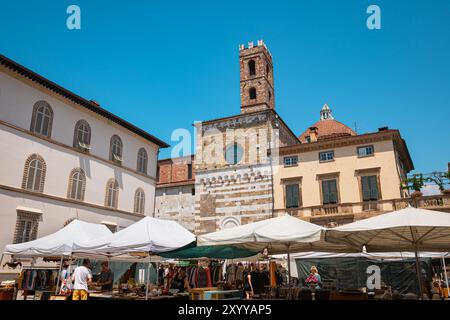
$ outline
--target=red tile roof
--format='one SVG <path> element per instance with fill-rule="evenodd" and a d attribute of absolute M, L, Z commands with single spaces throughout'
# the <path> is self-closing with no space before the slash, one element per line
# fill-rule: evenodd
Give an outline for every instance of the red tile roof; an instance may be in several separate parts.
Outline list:
<path fill-rule="evenodd" d="M 351 136 L 355 136 L 356 134 L 352 129 L 345 125 L 340 122 L 333 119 L 328 119 L 324 120 L 320 120 L 318 121 L 299 136 L 299 138 L 302 143 L 306 143 L 306 137 L 310 135 L 310 128 L 317 127 L 317 139 L 319 140 L 332 139 L 340 137 Z"/>

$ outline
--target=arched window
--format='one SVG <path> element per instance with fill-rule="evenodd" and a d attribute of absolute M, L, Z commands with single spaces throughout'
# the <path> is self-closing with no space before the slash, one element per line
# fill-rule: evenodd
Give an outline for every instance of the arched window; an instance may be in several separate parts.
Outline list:
<path fill-rule="evenodd" d="M 114 134 L 111 138 L 110 145 L 110 160 L 115 162 L 120 163 L 122 162 L 122 142 L 119 136 L 115 135 Z"/>
<path fill-rule="evenodd" d="M 137 171 L 142 173 L 147 174 L 147 166 L 148 158 L 146 150 L 143 148 L 142 148 L 138 151 L 137 160 Z"/>
<path fill-rule="evenodd" d="M 266 77 L 268 77 L 270 72 L 270 69 L 269 64 L 266 64 Z"/>
<path fill-rule="evenodd" d="M 23 175 L 22 188 L 28 190 L 36 192 L 43 192 L 46 170 L 46 165 L 44 159 L 40 156 L 36 154 L 33 154 L 26 160 Z"/>
<path fill-rule="evenodd" d="M 90 150 L 91 133 L 91 129 L 88 123 L 84 120 L 79 120 L 75 125 L 73 144 L 73 147 L 76 148 L 86 151 Z"/>
<path fill-rule="evenodd" d="M 118 201 L 119 187 L 117 180 L 113 178 L 107 181 L 106 187 L 105 206 L 108 207 L 117 209 L 118 205 Z"/>
<path fill-rule="evenodd" d="M 84 199 L 85 190 L 86 182 L 86 177 L 84 171 L 80 168 L 76 168 L 71 171 L 69 178 L 68 197 L 68 198 L 76 200 L 83 201 Z"/>
<path fill-rule="evenodd" d="M 272 95 L 270 90 L 268 91 L 269 101 L 271 101 Z"/>
<path fill-rule="evenodd" d="M 257 98 L 257 95 L 256 88 L 253 87 L 249 89 L 249 98 L 253 100 Z"/>
<path fill-rule="evenodd" d="M 135 193 L 134 204 L 134 212 L 137 213 L 144 214 L 145 206 L 145 194 L 143 190 L 144 189 L 138 188 Z"/>
<path fill-rule="evenodd" d="M 256 74 L 256 65 L 254 60 L 250 60 L 248 63 L 249 73 L 250 76 L 252 76 Z"/>
<path fill-rule="evenodd" d="M 53 117 L 53 111 L 49 104 L 45 101 L 39 101 L 34 104 L 30 130 L 35 133 L 48 137 L 51 137 L 51 133 Z"/>

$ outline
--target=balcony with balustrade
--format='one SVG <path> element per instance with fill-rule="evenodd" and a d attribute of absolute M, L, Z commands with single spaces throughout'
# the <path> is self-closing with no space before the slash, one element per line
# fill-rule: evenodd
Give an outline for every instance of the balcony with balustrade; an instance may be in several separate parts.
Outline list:
<path fill-rule="evenodd" d="M 342 224 L 397 210 L 405 208 L 409 205 L 418 208 L 448 212 L 450 213 L 450 193 L 444 194 L 406 198 L 350 203 L 344 203 L 329 205 L 325 205 L 275 210 L 274 215 L 278 216 L 286 213 L 315 223 L 327 225 L 327 221 L 336 221 L 336 224 Z"/>

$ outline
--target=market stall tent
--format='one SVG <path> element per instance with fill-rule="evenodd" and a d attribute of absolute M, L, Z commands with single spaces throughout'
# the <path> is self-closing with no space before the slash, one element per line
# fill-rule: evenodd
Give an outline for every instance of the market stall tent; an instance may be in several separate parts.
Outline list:
<path fill-rule="evenodd" d="M 140 252 L 145 253 L 156 254 L 177 249 L 185 246 L 195 241 L 195 236 L 175 221 L 158 219 L 150 217 L 146 217 L 116 233 L 89 241 L 75 241 L 74 248 L 76 255 L 96 255 L 115 256 L 135 254 Z"/>
<path fill-rule="evenodd" d="M 260 252 L 247 249 L 231 246 L 198 246 L 194 247 L 183 248 L 163 253 L 159 253 L 161 257 L 175 259 L 197 259 L 201 258 L 222 259 L 231 259 L 252 257 L 258 254 Z"/>
<path fill-rule="evenodd" d="M 267 250 L 267 254 L 278 254 L 287 253 L 290 262 L 290 252 L 313 251 L 318 250 L 322 251 L 327 250 L 345 252 L 352 249 L 344 245 L 328 243 L 324 240 L 324 236 L 325 228 L 288 215 L 278 217 L 264 220 L 248 224 L 203 235 L 197 236 L 197 244 L 200 246 L 224 246 L 229 245 L 255 251 L 260 251 Z M 291 276 L 291 266 L 288 262 L 289 287 Z"/>
<path fill-rule="evenodd" d="M 344 244 L 357 250 L 365 247 L 368 252 L 389 252 L 394 250 L 403 251 L 410 251 L 415 253 L 416 269 L 420 289 L 422 298 L 422 279 L 418 251 L 450 252 L 450 213 L 440 212 L 410 207 L 404 209 L 380 215 L 327 230 L 325 237 L 326 240 L 338 244 Z"/>
<path fill-rule="evenodd" d="M 368 253 L 377 252 L 406 251 L 414 252 L 417 251 L 425 251 L 446 252 L 450 252 L 450 213 L 407 207 L 407 208 L 373 217 L 337 227 L 326 231 L 325 239 L 331 242 L 344 244 L 361 251 L 364 245 Z"/>
<path fill-rule="evenodd" d="M 268 254 L 280 254 L 290 252 L 315 251 L 328 251 L 347 252 L 352 249 L 344 245 L 326 242 L 324 239 L 324 233 L 326 229 L 318 225 L 310 223 L 288 215 L 277 217 L 243 225 L 236 227 L 198 236 L 197 241 L 198 246 L 219 246 L 230 245 L 256 251 L 268 250 Z"/>
<path fill-rule="evenodd" d="M 24 257 L 70 256 L 73 252 L 73 247 L 75 239 L 81 241 L 89 241 L 93 239 L 108 236 L 112 234 L 110 230 L 105 225 L 86 222 L 76 219 L 58 231 L 54 233 L 32 241 L 16 244 L 10 244 L 5 246 L 4 254 Z"/>

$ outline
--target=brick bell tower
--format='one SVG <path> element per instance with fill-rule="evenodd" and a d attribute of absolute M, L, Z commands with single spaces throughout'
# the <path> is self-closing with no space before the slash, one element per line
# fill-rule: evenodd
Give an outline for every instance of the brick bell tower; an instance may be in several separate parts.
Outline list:
<path fill-rule="evenodd" d="M 240 86 L 241 108 L 241 113 L 246 113 L 270 109 L 274 109 L 274 87 L 273 72 L 272 57 L 268 49 L 262 40 L 258 40 L 256 47 L 253 42 L 249 42 L 247 48 L 243 44 L 239 46 L 240 74 Z"/>

